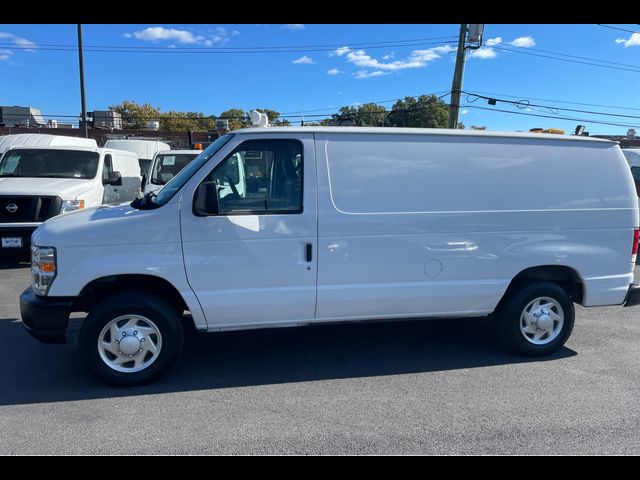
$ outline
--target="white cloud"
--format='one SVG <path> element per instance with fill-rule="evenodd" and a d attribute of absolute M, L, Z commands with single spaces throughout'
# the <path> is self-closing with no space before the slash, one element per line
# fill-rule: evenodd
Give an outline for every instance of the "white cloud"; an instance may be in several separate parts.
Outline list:
<path fill-rule="evenodd" d="M 493 48 L 489 47 L 483 47 L 481 48 L 476 50 L 472 50 L 469 56 L 473 58 L 488 59 L 495 58 L 497 55 L 496 51 Z"/>
<path fill-rule="evenodd" d="M 462 110 L 460 113 L 463 115 L 467 114 L 468 112 L 468 110 L 464 109 L 466 110 Z"/>
<path fill-rule="evenodd" d="M 509 42 L 509 45 L 517 47 L 527 48 L 531 48 L 535 46 L 536 45 L 535 41 L 532 37 L 528 36 L 523 36 L 525 37 L 520 37 L 513 40 L 513 41 Z"/>
<path fill-rule="evenodd" d="M 498 57 L 498 51 L 492 47 L 504 44 L 516 47 L 527 48 L 531 48 L 536 45 L 535 40 L 529 36 L 523 36 L 507 42 L 504 41 L 502 37 L 498 37 L 487 39 L 484 46 L 476 50 L 470 50 L 469 58 L 488 59 L 492 59 Z"/>
<path fill-rule="evenodd" d="M 11 59 L 11 55 L 9 54 L 0 54 L 0 61 L 9 61 Z"/>
<path fill-rule="evenodd" d="M 627 48 L 633 46 L 640 46 L 640 34 L 636 33 L 634 33 L 627 39 L 619 38 L 615 40 L 616 44 L 624 44 L 625 48 Z"/>
<path fill-rule="evenodd" d="M 6 39 L 11 41 L 15 45 L 20 47 L 21 50 L 25 50 L 34 53 L 37 46 L 34 42 L 29 40 L 15 35 L 11 33 L 5 32 L 0 32 L 0 39 Z M 12 55 L 14 52 L 10 50 L 4 50 L 3 57 L 7 55 Z M 2 60 L 7 60 L 7 58 L 3 58 Z"/>
<path fill-rule="evenodd" d="M 342 73 L 339 69 L 335 68 L 334 68 L 327 70 L 327 72 L 326 73 L 331 76 L 335 76 L 341 73 Z"/>
<path fill-rule="evenodd" d="M 353 74 L 353 78 L 360 79 L 378 77 L 390 74 L 394 72 L 410 69 L 423 68 L 429 63 L 440 58 L 445 54 L 455 51 L 456 47 L 449 45 L 448 45 L 428 49 L 414 50 L 406 57 L 402 59 L 390 60 L 396 55 L 392 52 L 380 58 L 380 60 L 369 55 L 365 50 L 361 49 L 356 50 L 346 46 L 338 48 L 328 54 L 332 57 L 336 56 L 344 58 L 346 62 L 355 65 L 359 69 Z M 334 75 L 338 73 L 329 73 L 332 71 L 337 71 L 342 74 L 338 69 L 333 69 L 327 74 Z"/>
<path fill-rule="evenodd" d="M 141 31 L 133 32 L 133 36 L 137 39 L 147 41 L 170 40 L 177 41 L 178 43 L 189 44 L 198 43 L 198 39 L 191 32 L 186 30 L 168 29 L 161 27 L 149 27 Z"/>
<path fill-rule="evenodd" d="M 294 30 L 302 30 L 306 28 L 307 27 L 303 24 L 285 24 L 280 27 L 281 29 Z"/>
<path fill-rule="evenodd" d="M 334 54 L 340 56 L 346 55 L 346 60 L 361 68 L 369 68 L 381 71 L 396 71 L 424 67 L 428 63 L 439 58 L 444 54 L 456 50 L 453 46 L 445 46 L 422 50 L 414 50 L 409 56 L 404 59 L 390 62 L 382 62 L 370 56 L 363 50 L 352 50 L 347 47 L 342 47 L 334 51 Z M 365 77 L 356 77 L 360 79 Z"/>
<path fill-rule="evenodd" d="M 360 79 L 373 78 L 382 76 L 387 75 L 390 73 L 379 70 L 372 71 L 370 72 L 365 70 L 361 70 L 354 73 L 353 76 L 356 79 Z"/>
<path fill-rule="evenodd" d="M 329 53 L 329 56 L 342 56 L 351 51 L 351 49 L 350 48 L 345 46 L 346 47 L 341 47 Z"/>
<path fill-rule="evenodd" d="M 314 62 L 312 58 L 305 55 L 297 59 L 292 61 L 292 63 L 297 64 L 314 64 L 317 62 Z"/>
<path fill-rule="evenodd" d="M 143 30 L 123 34 L 127 38 L 134 38 L 145 41 L 170 41 L 188 45 L 201 45 L 206 47 L 210 47 L 217 44 L 226 44 L 230 39 L 230 37 L 239 35 L 238 30 L 229 31 L 221 26 L 214 29 L 209 29 L 204 33 L 194 33 L 188 30 L 180 30 L 172 28 L 156 27 L 149 27 Z"/>

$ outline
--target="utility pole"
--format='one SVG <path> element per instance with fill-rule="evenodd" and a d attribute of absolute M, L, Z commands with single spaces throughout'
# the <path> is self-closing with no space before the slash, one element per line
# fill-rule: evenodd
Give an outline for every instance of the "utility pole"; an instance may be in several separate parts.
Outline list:
<path fill-rule="evenodd" d="M 83 61 L 82 40 L 82 33 L 81 24 L 77 24 L 78 44 L 79 65 L 80 79 L 81 100 L 82 114 L 82 118 L 84 129 L 84 134 L 85 138 L 88 138 L 88 126 L 86 108 L 85 100 L 84 81 Z"/>
<path fill-rule="evenodd" d="M 455 67 L 451 91 L 451 101 L 449 121 L 449 128 L 453 129 L 457 128 L 459 115 L 459 109 L 464 69 L 466 49 L 465 43 L 468 24 L 461 24 L 460 29 L 459 40 Z"/>

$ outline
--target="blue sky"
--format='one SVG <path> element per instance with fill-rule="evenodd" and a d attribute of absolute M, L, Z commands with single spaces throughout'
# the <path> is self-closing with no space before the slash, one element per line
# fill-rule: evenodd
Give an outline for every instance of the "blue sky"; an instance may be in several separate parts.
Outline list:
<path fill-rule="evenodd" d="M 229 108 L 271 108 L 287 114 L 303 111 L 309 115 L 336 111 L 340 106 L 379 101 L 432 92 L 446 93 L 451 87 L 459 25 L 273 25 L 94 25 L 83 25 L 87 110 L 100 110 L 126 99 L 158 106 L 163 110 L 199 111 L 211 116 Z M 497 98 L 523 102 L 517 105 L 499 102 L 491 107 L 486 100 L 463 96 L 461 121 L 466 125 L 480 125 L 492 130 L 527 130 L 534 127 L 573 129 L 577 123 L 585 123 L 592 134 L 626 134 L 627 126 L 597 125 L 594 120 L 640 126 L 640 119 L 557 110 L 569 108 L 640 117 L 640 35 L 595 25 L 485 25 L 484 47 L 467 57 L 463 90 Z M 0 105 L 34 106 L 47 115 L 78 115 L 80 107 L 75 25 L 0 25 Z M 584 122 L 501 113 L 497 109 L 520 113 L 570 117 L 593 120 Z M 238 53 L 243 49 L 274 47 L 270 52 Z M 639 24 L 614 26 L 640 32 Z M 605 68 L 576 62 L 596 63 L 617 68 Z M 560 102 L 596 104 L 605 106 L 578 105 Z M 98 46 L 110 51 L 89 51 Z M 217 48 L 231 53 L 210 53 Z M 560 57 L 572 62 L 543 57 Z"/>

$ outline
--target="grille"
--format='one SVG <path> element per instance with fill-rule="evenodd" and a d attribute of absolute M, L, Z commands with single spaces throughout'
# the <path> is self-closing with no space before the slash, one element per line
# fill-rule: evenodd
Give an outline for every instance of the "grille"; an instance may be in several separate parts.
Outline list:
<path fill-rule="evenodd" d="M 0 223 L 33 222 L 40 222 L 59 214 L 62 202 L 59 197 L 51 196 L 0 196 Z"/>

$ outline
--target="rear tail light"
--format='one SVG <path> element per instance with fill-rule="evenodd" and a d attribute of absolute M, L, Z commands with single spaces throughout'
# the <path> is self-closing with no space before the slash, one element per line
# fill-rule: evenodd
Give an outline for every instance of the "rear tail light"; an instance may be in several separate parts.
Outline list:
<path fill-rule="evenodd" d="M 640 235 L 640 229 L 635 227 L 634 232 L 632 250 L 631 263 L 635 264 L 638 251 L 638 243 Z"/>

